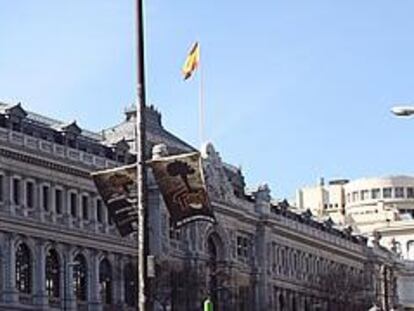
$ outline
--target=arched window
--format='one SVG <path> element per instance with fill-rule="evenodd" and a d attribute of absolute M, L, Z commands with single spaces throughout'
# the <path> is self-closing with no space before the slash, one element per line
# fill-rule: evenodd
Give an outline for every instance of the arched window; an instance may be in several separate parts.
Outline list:
<path fill-rule="evenodd" d="M 279 309 L 282 311 L 286 310 L 285 309 L 285 305 L 284 298 L 282 294 L 279 294 Z"/>
<path fill-rule="evenodd" d="M 107 259 L 103 259 L 100 264 L 99 269 L 99 280 L 101 299 L 102 303 L 107 304 L 111 304 L 112 302 L 112 273 L 111 266 L 108 260 Z"/>
<path fill-rule="evenodd" d="M 19 292 L 24 293 L 30 294 L 32 290 L 32 258 L 31 253 L 29 249 L 26 244 L 22 243 L 18 246 L 16 251 L 15 268 L 16 288 Z"/>
<path fill-rule="evenodd" d="M 80 254 L 78 254 L 74 259 L 75 265 L 73 265 L 73 282 L 74 294 L 77 300 L 80 301 L 86 301 L 87 299 L 87 266 L 86 261 L 84 256 Z"/>
<path fill-rule="evenodd" d="M 127 305 L 132 307 L 136 305 L 137 295 L 136 296 L 137 290 L 137 272 L 133 265 L 129 263 L 125 265 L 124 270 L 124 284 L 125 302 Z"/>
<path fill-rule="evenodd" d="M 46 265 L 45 269 L 46 273 L 46 290 L 49 298 L 60 298 L 60 269 L 59 258 L 57 253 L 54 249 L 50 249 L 47 254 L 46 259 Z"/>
<path fill-rule="evenodd" d="M 296 298 L 294 297 L 292 297 L 292 311 L 297 311 L 297 305 Z"/>

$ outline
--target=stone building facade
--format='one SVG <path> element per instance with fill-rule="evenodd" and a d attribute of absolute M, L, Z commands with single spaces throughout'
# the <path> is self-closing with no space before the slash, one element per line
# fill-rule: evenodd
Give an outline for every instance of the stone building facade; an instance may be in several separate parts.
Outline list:
<path fill-rule="evenodd" d="M 155 260 L 155 277 L 151 279 L 149 299 L 155 310 L 199 310 L 204 299 L 210 296 L 218 310 L 352 310 L 363 310 L 375 303 L 389 309 L 396 304 L 393 260 L 387 255 L 380 255 L 366 244 L 366 240 L 352 234 L 351 230 L 338 230 L 331 221 L 319 222 L 309 212 L 299 213 L 291 211 L 286 201 L 275 203 L 271 200 L 270 191 L 266 184 L 246 194 L 244 179 L 240 170 L 224 162 L 212 145 L 208 143 L 203 150 L 206 182 L 217 220 L 216 224 L 196 222 L 177 230 L 170 227 L 167 210 L 150 171 L 148 184 L 150 248 Z M 98 134 L 81 129 L 75 122 L 67 124 L 28 112 L 20 105 L 0 104 L 0 310 L 135 310 L 136 290 L 136 236 L 121 238 L 111 222 L 89 175 L 91 171 L 115 166 L 134 161 L 135 114 L 133 109 L 126 111 L 126 118 L 121 123 Z M 163 128 L 160 114 L 152 108 L 147 108 L 146 114 L 148 129 L 148 157 L 154 145 L 164 143 L 169 154 L 196 150 Z"/>
<path fill-rule="evenodd" d="M 135 300 L 135 243 L 133 238 L 121 239 L 110 220 L 88 173 L 99 168 L 116 166 L 129 159 L 123 141 L 109 145 L 105 144 L 100 136 L 80 129 L 75 123 L 66 124 L 25 111 L 21 105 L 0 105 L 0 310 L 134 310 Z"/>

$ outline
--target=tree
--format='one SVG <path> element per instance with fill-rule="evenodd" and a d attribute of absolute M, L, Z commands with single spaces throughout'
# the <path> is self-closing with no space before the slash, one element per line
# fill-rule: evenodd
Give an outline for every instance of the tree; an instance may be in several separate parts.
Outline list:
<path fill-rule="evenodd" d="M 319 275 L 320 290 L 326 294 L 328 305 L 328 310 L 336 310 L 340 311 L 353 310 L 358 311 L 367 310 L 370 304 L 370 299 L 369 292 L 370 286 L 363 274 L 358 274 L 352 272 L 341 265 L 334 268 L 329 269 L 324 273 Z"/>
<path fill-rule="evenodd" d="M 151 291 L 151 297 L 154 303 L 161 307 L 162 311 L 173 310 L 180 310 L 187 311 L 199 309 L 202 301 L 202 297 L 205 292 L 205 275 L 198 266 L 186 261 L 182 262 L 172 262 L 166 260 L 156 265 L 156 276 L 152 282 Z"/>

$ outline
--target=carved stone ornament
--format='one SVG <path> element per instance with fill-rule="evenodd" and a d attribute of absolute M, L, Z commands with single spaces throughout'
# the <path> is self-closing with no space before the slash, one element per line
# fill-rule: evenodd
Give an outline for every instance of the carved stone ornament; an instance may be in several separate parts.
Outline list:
<path fill-rule="evenodd" d="M 204 171 L 204 176 L 208 193 L 211 200 L 220 202 L 231 201 L 234 196 L 233 189 L 224 170 L 223 164 L 219 155 L 215 150 L 211 143 L 208 143 L 203 147 L 202 152 Z"/>
<path fill-rule="evenodd" d="M 271 200 L 270 189 L 268 185 L 269 184 L 264 183 L 264 184 L 259 185 L 257 190 L 255 194 L 256 200 L 264 202 L 270 202 Z"/>

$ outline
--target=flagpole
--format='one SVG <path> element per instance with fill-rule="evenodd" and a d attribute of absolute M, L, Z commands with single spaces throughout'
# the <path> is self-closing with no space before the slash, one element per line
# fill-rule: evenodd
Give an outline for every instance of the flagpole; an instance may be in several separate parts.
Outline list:
<path fill-rule="evenodd" d="M 145 79 L 144 56 L 143 1 L 145 0 L 136 0 L 136 45 L 137 77 L 136 94 L 137 98 L 136 133 L 137 173 L 138 217 L 138 226 L 137 230 L 138 242 L 137 250 L 138 254 L 138 267 L 137 271 L 138 283 L 138 311 L 146 311 L 147 294 L 147 256 L 149 252 L 147 222 L 147 210 L 146 205 L 147 201 L 146 184 L 145 157 L 145 134 L 146 130 L 145 125 Z"/>
<path fill-rule="evenodd" d="M 199 50 L 200 52 L 198 68 L 199 70 L 199 132 L 200 148 L 204 142 L 204 81 L 203 70 L 203 66 L 201 58 L 201 46 L 199 41 L 198 40 Z"/>

